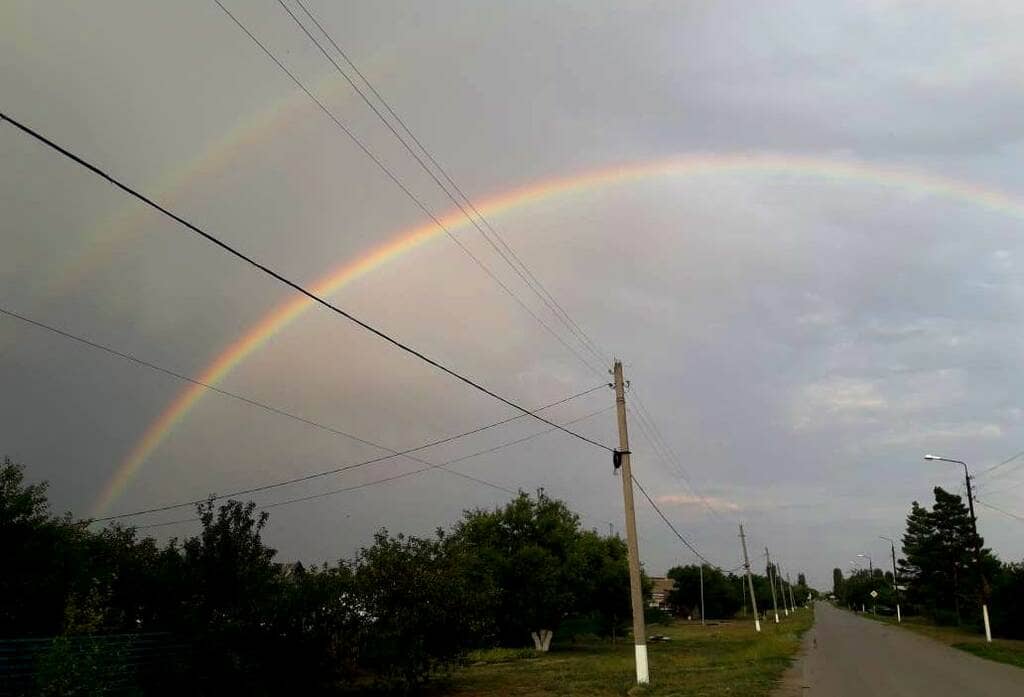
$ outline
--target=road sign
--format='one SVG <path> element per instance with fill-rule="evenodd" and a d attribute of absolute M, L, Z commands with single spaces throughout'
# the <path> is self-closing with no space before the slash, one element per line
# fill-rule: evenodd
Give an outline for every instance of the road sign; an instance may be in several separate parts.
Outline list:
<path fill-rule="evenodd" d="M 877 591 L 873 590 L 870 593 L 871 597 L 873 598 L 877 598 L 879 594 L 878 593 Z"/>

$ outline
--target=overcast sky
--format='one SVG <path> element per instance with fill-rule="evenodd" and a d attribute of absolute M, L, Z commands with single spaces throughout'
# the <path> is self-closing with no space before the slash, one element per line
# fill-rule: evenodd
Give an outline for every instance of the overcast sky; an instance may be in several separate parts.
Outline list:
<path fill-rule="evenodd" d="M 931 502 L 931 486 L 963 489 L 957 466 L 921 461 L 927 451 L 967 460 L 978 473 L 1023 450 L 1024 203 L 992 207 L 979 196 L 945 196 L 906 186 L 892 171 L 956 180 L 958 191 L 995 191 L 1023 201 L 1024 9 L 1019 3 L 479 2 L 306 2 L 335 39 L 475 202 L 545 179 L 692 155 L 816 160 L 819 167 L 717 168 L 587 188 L 497 212 L 489 220 L 602 350 L 618 358 L 679 462 L 660 461 L 633 421 L 634 471 L 682 532 L 714 562 L 729 568 L 739 562 L 736 522 L 746 522 L 751 541 L 822 587 L 859 552 L 883 559 L 888 550 L 878 535 L 899 536 L 911 501 Z M 6 2 L 0 13 L 1 108 L 295 279 L 308 283 L 428 219 L 211 1 L 171 2 Z M 286 290 L 6 125 L 0 127 L 0 306 L 184 374 L 196 375 L 266 313 L 291 297 Z M 49 479 L 54 509 L 88 516 L 119 465 L 185 384 L 14 320 L 0 316 L 0 451 L 27 465 L 30 480 Z M 221 387 L 398 450 L 508 417 L 512 411 L 324 311 L 312 310 L 287 327 L 224 378 Z M 590 372 L 447 237 L 441 235 L 335 293 L 337 304 L 520 403 L 541 406 L 607 380 Z M 110 508 L 115 513 L 241 488 L 372 457 L 378 450 L 212 393 L 187 413 Z M 464 507 L 500 505 L 508 494 L 439 470 L 274 510 L 266 535 L 283 559 L 330 560 L 350 556 L 377 528 L 421 534 L 455 521 Z M 450 212 L 449 202 L 276 2 L 224 2 L 435 215 Z M 579 510 L 587 527 L 622 529 L 621 486 L 606 452 L 556 432 L 452 467 L 506 488 L 544 489 Z M 650 574 L 693 559 L 643 501 L 637 501 L 642 558 Z M 253 497 L 262 503 L 368 482 L 423 466 L 400 459 Z M 1024 516 L 1024 457 L 977 478 L 981 501 Z M 573 339 L 472 228 L 453 233 L 568 343 Z M 525 419 L 420 455 L 438 463 L 546 429 Z M 1024 522 L 980 506 L 980 531 L 1001 558 L 1024 557 Z M 611 406 L 611 391 L 601 390 L 547 412 L 560 422 Z M 612 411 L 572 427 L 610 446 L 617 441 Z M 878 173 L 858 178 L 826 175 L 836 163 Z M 150 530 L 161 539 L 195 529 L 182 524 Z M 137 519 L 150 524 L 189 516 L 178 511 Z M 679 467 L 716 514 L 696 498 Z"/>

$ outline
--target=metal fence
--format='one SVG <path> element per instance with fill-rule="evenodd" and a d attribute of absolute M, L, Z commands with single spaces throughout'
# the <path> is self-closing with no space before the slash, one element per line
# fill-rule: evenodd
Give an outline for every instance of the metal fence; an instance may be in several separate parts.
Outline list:
<path fill-rule="evenodd" d="M 7 697 L 42 694 L 79 694 L 116 695 L 158 694 L 170 691 L 181 684 L 187 673 L 188 647 L 166 633 L 140 633 L 136 634 L 88 635 L 12 639 L 0 639 L 0 696 Z"/>

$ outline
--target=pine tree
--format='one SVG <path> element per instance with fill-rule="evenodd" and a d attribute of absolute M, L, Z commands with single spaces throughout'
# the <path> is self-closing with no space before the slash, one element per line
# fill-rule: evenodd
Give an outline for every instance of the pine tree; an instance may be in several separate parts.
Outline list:
<path fill-rule="evenodd" d="M 936 486 L 934 490 L 935 503 L 931 511 L 914 501 L 908 517 L 902 545 L 904 556 L 899 562 L 901 582 L 908 587 L 907 599 L 910 603 L 916 605 L 926 614 L 941 622 L 961 623 L 964 617 L 975 617 L 978 613 L 980 582 L 974 557 L 975 544 L 980 549 L 984 541 L 975 538 L 968 508 L 961 497 Z M 987 551 L 983 551 L 983 558 L 987 558 Z"/>

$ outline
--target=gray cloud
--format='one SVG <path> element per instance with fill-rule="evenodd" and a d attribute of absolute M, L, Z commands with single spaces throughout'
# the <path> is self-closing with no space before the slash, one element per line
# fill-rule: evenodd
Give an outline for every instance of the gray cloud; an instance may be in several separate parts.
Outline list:
<path fill-rule="evenodd" d="M 696 544 L 725 567 L 736 564 L 738 519 L 790 567 L 826 587 L 832 568 L 900 529 L 911 499 L 928 500 L 933 484 L 958 489 L 958 471 L 919 460 L 928 449 L 968 459 L 980 470 L 1024 448 L 1019 363 L 1024 295 L 1020 215 L 901 189 L 879 181 L 840 181 L 799 174 L 716 173 L 614 186 L 527 205 L 492 218 L 523 258 L 605 350 L 618 356 L 693 483 L 720 511 L 709 516 L 675 465 L 661 463 L 634 423 L 636 472 Z M 538 179 L 685 153 L 771 152 L 889 164 L 1020 194 L 1022 14 L 1017 4 L 809 3 L 772 4 L 430 3 L 312 4 L 353 58 L 476 200 Z M 422 216 L 226 19 L 215 6 L 14 3 L 0 31 L 3 107 L 299 279 L 310 280 L 421 222 Z M 193 375 L 288 294 L 5 127 L 0 130 L 0 299 L 8 307 Z M 54 505 L 85 514 L 135 441 L 182 387 L 171 380 L 0 318 L 0 448 L 28 463 L 31 477 L 51 480 Z M 377 269 L 336 295 L 343 306 L 523 402 L 539 405 L 599 383 L 447 240 L 441 238 Z M 310 311 L 229 374 L 224 386 L 397 448 L 508 416 L 505 410 L 322 313 Z M 116 505 L 121 510 L 198 496 L 367 457 L 372 449 L 209 395 L 171 433 Z M 287 558 L 330 559 L 349 554 L 379 526 L 425 533 L 470 506 L 495 506 L 506 495 L 436 471 L 302 505 L 274 509 L 269 536 Z M 621 526 L 620 487 L 606 455 L 550 433 L 521 446 L 460 463 L 459 470 L 509 487 L 543 488 L 581 510 L 589 527 Z M 231 5 L 436 212 L 450 205 L 271 2 Z M 689 558 L 653 512 L 640 509 L 643 557 L 652 573 Z M 1012 464 L 978 480 L 983 495 L 1002 508 L 1024 513 L 1020 468 Z M 1024 556 L 1016 522 L 981 508 L 982 532 L 1004 558 Z M 543 429 L 520 423 L 426 454 L 437 462 Z M 294 489 L 295 495 L 365 482 L 419 466 L 401 461 Z M 519 283 L 475 234 L 461 228 L 457 236 L 512 284 Z M 611 403 L 603 392 L 551 412 L 571 419 Z M 606 414 L 578 426 L 591 437 L 613 443 L 615 426 Z M 155 529 L 164 537 L 188 528 Z"/>

